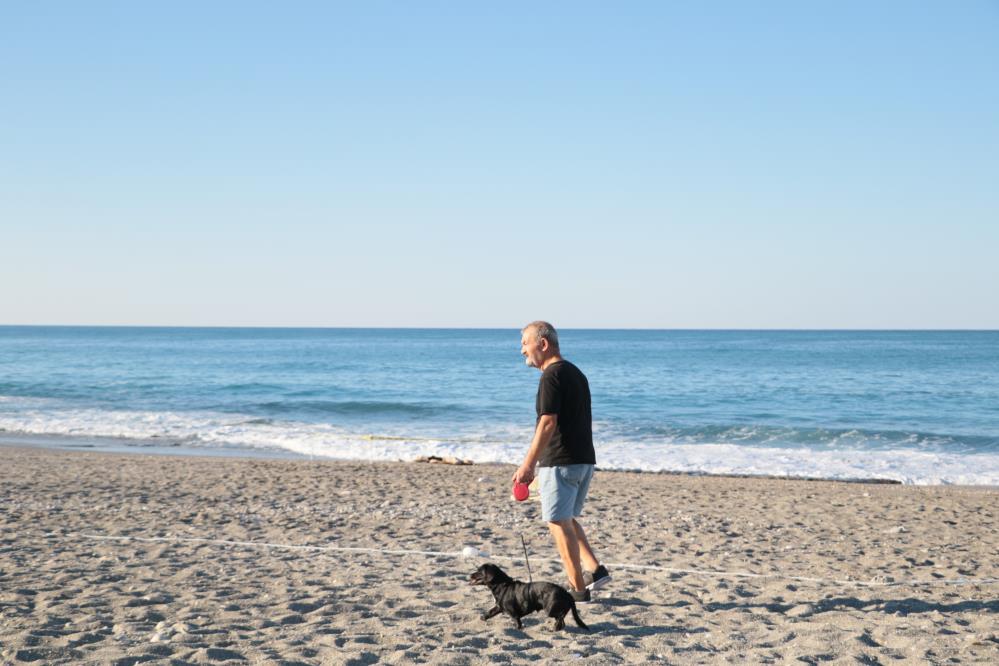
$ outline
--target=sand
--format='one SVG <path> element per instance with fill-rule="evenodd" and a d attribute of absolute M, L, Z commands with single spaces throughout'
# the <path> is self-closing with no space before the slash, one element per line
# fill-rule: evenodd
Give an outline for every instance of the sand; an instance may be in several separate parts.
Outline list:
<path fill-rule="evenodd" d="M 856 484 L 791 480 L 597 472 L 583 524 L 615 580 L 579 611 L 592 630 L 549 631 L 550 620 L 536 614 L 526 618 L 521 632 L 503 615 L 484 623 L 478 616 L 492 604 L 488 589 L 467 585 L 467 577 L 482 561 L 492 561 L 526 580 L 520 536 L 527 541 L 535 580 L 565 580 L 536 502 L 514 503 L 508 495 L 512 467 L 151 456 L 0 448 L 0 663 L 36 663 L 553 664 L 582 659 L 587 663 L 999 663 L 999 489 Z M 455 554 L 469 545 L 492 556 L 463 559 Z"/>

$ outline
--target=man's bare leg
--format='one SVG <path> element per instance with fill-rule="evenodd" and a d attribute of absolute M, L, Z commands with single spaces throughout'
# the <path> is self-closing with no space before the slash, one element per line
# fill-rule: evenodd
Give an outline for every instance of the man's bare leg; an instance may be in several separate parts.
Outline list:
<path fill-rule="evenodd" d="M 599 563 L 589 544 L 582 526 L 575 518 L 572 522 L 578 544 L 579 556 L 583 569 L 590 572 L 594 572 L 599 567 Z"/>
<path fill-rule="evenodd" d="M 582 574 L 582 568 L 580 564 L 580 546 L 573 519 L 548 522 L 548 526 L 554 538 L 570 583 L 576 591 L 581 591 L 586 589 Z"/>

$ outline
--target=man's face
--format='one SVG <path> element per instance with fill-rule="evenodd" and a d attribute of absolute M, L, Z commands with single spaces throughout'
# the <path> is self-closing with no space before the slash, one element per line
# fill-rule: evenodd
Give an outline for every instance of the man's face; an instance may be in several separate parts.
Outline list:
<path fill-rule="evenodd" d="M 528 329 L 522 333 L 521 347 L 521 352 L 525 359 L 526 366 L 540 368 L 545 360 L 546 354 L 548 347 L 548 341 L 543 339 L 538 339 L 536 332 L 532 329 Z"/>

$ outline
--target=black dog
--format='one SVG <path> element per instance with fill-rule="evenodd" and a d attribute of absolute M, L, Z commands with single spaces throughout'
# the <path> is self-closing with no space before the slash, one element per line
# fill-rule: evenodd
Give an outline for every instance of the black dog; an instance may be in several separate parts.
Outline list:
<path fill-rule="evenodd" d="M 577 625 L 589 631 L 577 612 L 575 601 L 566 590 L 552 583 L 542 582 L 529 584 L 513 580 L 497 566 L 490 564 L 483 564 L 471 576 L 468 581 L 473 585 L 485 585 L 490 589 L 496 601 L 496 605 L 481 616 L 484 621 L 501 613 L 505 613 L 513 618 L 518 629 L 522 628 L 521 617 L 543 609 L 548 615 L 556 620 L 552 630 L 562 630 L 565 626 L 564 618 L 570 610 Z"/>

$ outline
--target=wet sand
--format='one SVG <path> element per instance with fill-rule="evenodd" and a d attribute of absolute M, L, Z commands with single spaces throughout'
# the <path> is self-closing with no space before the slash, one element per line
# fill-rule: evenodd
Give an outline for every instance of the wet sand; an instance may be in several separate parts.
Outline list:
<path fill-rule="evenodd" d="M 520 535 L 527 541 L 534 580 L 565 580 L 536 502 L 515 503 L 508 494 L 512 467 L 156 456 L 74 452 L 0 447 L 0 663 L 102 663 L 555 664 L 585 657 L 585 663 L 999 663 L 999 488 L 905 486 L 597 471 L 582 523 L 615 580 L 579 611 L 591 633 L 573 626 L 554 634 L 546 617 L 528 615 L 521 632 L 503 615 L 484 623 L 478 616 L 493 604 L 488 589 L 467 585 L 467 576 L 484 560 L 526 580 Z M 459 556 L 466 546 L 491 553 L 489 558 Z"/>

